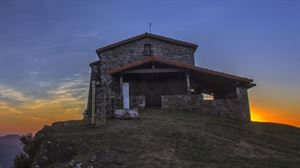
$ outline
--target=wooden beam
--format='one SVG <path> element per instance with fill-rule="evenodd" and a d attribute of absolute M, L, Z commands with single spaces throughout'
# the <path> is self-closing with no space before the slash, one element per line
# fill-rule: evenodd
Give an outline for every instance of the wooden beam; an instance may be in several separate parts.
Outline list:
<path fill-rule="evenodd" d="M 123 87 L 123 74 L 121 74 L 120 77 L 120 95 L 122 98 L 123 89 L 122 91 Z"/>
<path fill-rule="evenodd" d="M 96 95 L 95 88 L 95 82 L 93 79 L 92 84 L 92 105 L 91 120 L 91 125 L 95 125 L 95 119 L 96 121 L 95 116 L 96 118 L 95 113 L 95 96 L 96 98 L 95 93 Z"/>
<path fill-rule="evenodd" d="M 178 69 L 164 68 L 160 68 L 162 69 L 137 69 L 129 70 L 122 73 L 130 74 L 129 73 L 133 74 L 140 73 L 163 73 L 178 72 L 184 72 L 184 70 Z"/>

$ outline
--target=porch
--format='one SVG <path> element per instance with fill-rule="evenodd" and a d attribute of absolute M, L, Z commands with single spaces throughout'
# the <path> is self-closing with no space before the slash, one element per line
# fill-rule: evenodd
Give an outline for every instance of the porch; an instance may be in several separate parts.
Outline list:
<path fill-rule="evenodd" d="M 252 80 L 227 74 L 196 67 L 188 64 L 184 64 L 171 60 L 167 60 L 157 57 L 148 57 L 148 58 L 117 68 L 111 70 L 110 73 L 112 77 L 112 92 L 114 93 L 122 99 L 123 97 L 122 93 L 123 93 L 122 89 L 123 83 L 129 83 L 129 95 L 131 100 L 131 104 L 135 104 L 134 97 L 138 97 L 139 101 L 144 98 L 144 103 L 146 107 L 161 106 L 163 105 L 163 96 L 180 95 L 197 95 L 203 100 L 230 99 L 235 99 L 241 88 L 248 88 L 254 86 Z"/>

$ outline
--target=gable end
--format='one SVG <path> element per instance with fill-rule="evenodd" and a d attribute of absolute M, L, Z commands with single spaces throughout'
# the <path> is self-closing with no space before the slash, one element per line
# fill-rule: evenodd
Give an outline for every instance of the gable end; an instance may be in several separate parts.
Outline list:
<path fill-rule="evenodd" d="M 147 33 L 147 32 L 140 35 L 135 36 L 121 41 L 114 43 L 104 47 L 100 48 L 97 49 L 96 52 L 98 55 L 102 52 L 119 46 L 122 45 L 138 40 L 144 38 L 151 38 L 167 42 L 174 44 L 180 45 L 192 48 L 195 51 L 197 49 L 198 45 L 191 43 L 183 41 L 170 38 L 163 36 L 150 33 Z"/>

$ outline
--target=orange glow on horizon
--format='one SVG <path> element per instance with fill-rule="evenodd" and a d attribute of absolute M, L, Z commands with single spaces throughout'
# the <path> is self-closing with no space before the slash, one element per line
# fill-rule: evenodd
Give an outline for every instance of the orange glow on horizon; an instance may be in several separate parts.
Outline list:
<path fill-rule="evenodd" d="M 56 101 L 59 99 L 54 99 L 56 100 L 46 102 L 42 101 L 35 101 L 25 104 L 18 106 L 14 106 L 9 104 L 5 102 L 0 102 L 0 136 L 8 134 L 17 134 L 22 135 L 30 133 L 34 134 L 46 125 L 50 125 L 54 122 L 70 120 L 76 120 L 81 119 L 84 107 L 83 101 L 75 100 L 69 102 L 65 101 Z"/>
<path fill-rule="evenodd" d="M 255 110 L 251 110 L 251 121 L 256 121 L 261 122 L 265 121 L 263 117 L 260 113 Z"/>
<path fill-rule="evenodd" d="M 60 98 L 60 100 L 57 98 L 52 101 L 35 101 L 25 104 L 18 106 L 12 105 L 8 103 L 0 101 L 0 136 L 7 134 L 26 134 L 30 132 L 34 134 L 39 130 L 45 125 L 51 125 L 53 122 L 71 120 L 77 120 L 82 119 L 82 113 L 85 107 L 85 105 L 82 100 L 79 100 L 67 97 L 68 98 Z M 259 104 L 251 103 L 251 120 L 261 122 L 270 122 L 274 123 L 287 124 L 293 126 L 300 127 L 300 117 L 299 112 L 294 110 L 290 112 L 286 112 L 281 109 L 274 107 L 270 109 L 270 105 L 266 106 Z M 293 109 L 291 108 L 286 108 L 286 111 Z"/>
<path fill-rule="evenodd" d="M 0 128 L 1 128 L 0 135 L 1 136 L 8 134 L 13 134 L 24 135 L 30 133 L 34 134 L 36 133 L 46 125 L 50 125 L 55 122 L 57 122 L 69 120 L 77 120 L 82 119 L 81 111 L 74 111 L 74 115 L 67 115 L 63 114 L 54 118 L 39 117 L 34 118 L 32 117 L 24 118 L 26 117 L 18 118 L 9 118 L 6 120 L 1 119 Z"/>
<path fill-rule="evenodd" d="M 289 114 L 283 115 L 276 113 L 276 109 L 266 109 L 254 107 L 251 107 L 251 121 L 264 122 L 268 122 L 281 124 L 285 124 L 293 126 L 300 128 L 300 116 L 294 115 L 287 115 Z"/>

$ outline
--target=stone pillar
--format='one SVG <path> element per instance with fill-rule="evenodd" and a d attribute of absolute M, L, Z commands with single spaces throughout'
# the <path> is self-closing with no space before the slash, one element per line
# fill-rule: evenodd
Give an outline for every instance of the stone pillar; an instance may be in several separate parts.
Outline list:
<path fill-rule="evenodd" d="M 236 96 L 236 98 L 238 102 L 238 106 L 240 106 L 239 109 L 241 115 L 240 118 L 242 121 L 249 122 L 251 121 L 250 114 L 250 109 L 248 95 L 247 88 L 241 87 L 236 87 L 237 98 Z"/>
<path fill-rule="evenodd" d="M 110 88 L 109 84 L 111 83 L 111 77 L 108 76 L 108 77 L 104 74 L 103 73 L 102 66 L 99 61 L 91 64 L 92 74 L 90 84 L 89 105 L 88 109 L 90 109 L 87 114 L 89 115 L 86 115 L 90 118 L 91 117 L 92 107 L 92 81 L 94 81 L 95 87 L 95 98 L 94 102 L 95 106 L 94 108 L 95 112 L 95 118 L 94 125 L 96 126 L 105 124 L 106 120 L 106 112 L 110 113 L 111 112 L 106 109 L 110 109 Z"/>
<path fill-rule="evenodd" d="M 97 99 L 96 97 L 97 103 L 96 121 L 96 125 L 104 125 L 106 122 L 106 118 L 110 115 L 111 109 L 111 90 L 110 86 L 111 82 L 111 77 L 105 74 L 101 73 L 100 76 L 101 82 L 100 82 L 96 92 L 97 92 Z"/>
<path fill-rule="evenodd" d="M 89 89 L 88 96 L 87 105 L 86 109 L 83 114 L 83 118 L 84 120 L 88 120 L 91 116 L 92 98 L 91 99 L 92 91 L 92 83 L 91 83 L 92 81 L 93 71 L 91 71 L 90 80 Z"/>
<path fill-rule="evenodd" d="M 92 81 L 95 81 L 95 104 L 96 104 L 95 108 L 95 112 L 97 112 L 97 94 L 98 94 L 97 90 L 97 86 L 100 82 L 100 71 L 99 62 L 95 62 L 91 64 L 90 63 L 91 71 L 90 82 L 89 89 L 89 93 L 88 97 L 87 108 L 84 114 L 84 119 L 86 119 L 90 120 L 91 116 L 92 108 Z"/>
<path fill-rule="evenodd" d="M 100 80 L 99 86 L 98 86 L 96 91 L 97 95 L 96 101 L 97 105 L 96 118 L 96 125 L 102 125 L 106 123 L 106 118 L 111 116 L 112 108 L 112 97 L 111 91 L 112 77 L 108 72 L 109 67 L 107 67 L 107 64 L 104 64 L 101 56 L 100 58 L 100 67 L 99 65 L 100 71 L 102 73 L 99 74 Z"/>

